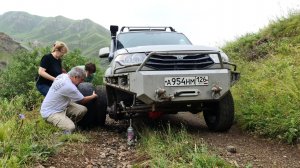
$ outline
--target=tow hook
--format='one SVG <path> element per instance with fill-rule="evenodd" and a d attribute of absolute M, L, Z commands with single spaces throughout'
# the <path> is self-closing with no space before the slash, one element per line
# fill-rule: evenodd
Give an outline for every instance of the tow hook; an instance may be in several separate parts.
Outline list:
<path fill-rule="evenodd" d="M 155 89 L 156 96 L 159 100 L 163 100 L 170 101 L 175 97 L 173 96 L 167 96 L 166 94 L 166 90 L 164 89 L 160 88 L 156 90 Z"/>
<path fill-rule="evenodd" d="M 215 98 L 213 99 L 218 98 L 216 97 L 221 95 L 220 92 L 222 91 L 222 87 L 221 87 L 218 85 L 213 85 L 212 90 L 211 88 L 212 94 L 212 98 Z"/>

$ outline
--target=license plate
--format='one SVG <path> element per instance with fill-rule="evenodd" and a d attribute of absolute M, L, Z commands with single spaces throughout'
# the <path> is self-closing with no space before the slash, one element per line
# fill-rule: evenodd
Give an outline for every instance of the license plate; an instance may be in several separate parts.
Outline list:
<path fill-rule="evenodd" d="M 165 77 L 164 82 L 165 82 L 165 86 L 202 86 L 208 85 L 208 76 L 195 76 L 193 77 Z"/>

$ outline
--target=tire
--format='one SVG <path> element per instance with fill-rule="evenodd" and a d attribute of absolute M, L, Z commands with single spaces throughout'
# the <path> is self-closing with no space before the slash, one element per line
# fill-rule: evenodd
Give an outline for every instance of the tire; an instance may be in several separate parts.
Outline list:
<path fill-rule="evenodd" d="M 100 89 L 97 86 L 96 91 L 91 83 L 83 82 L 85 83 L 81 83 L 78 87 L 79 91 L 85 96 L 88 96 L 92 94 L 94 89 L 99 98 L 92 100 L 83 106 L 86 106 L 88 110 L 85 116 L 78 122 L 78 126 L 79 126 L 84 129 L 92 128 L 96 126 L 101 126 L 105 125 L 106 115 L 106 97 L 105 90 L 104 91 Z M 105 93 L 105 96 L 102 95 L 104 95 Z"/>
<path fill-rule="evenodd" d="M 203 114 L 204 116 L 205 121 L 208 127 L 211 131 L 217 132 L 221 132 L 228 131 L 231 127 L 233 125 L 234 119 L 234 104 L 231 92 L 229 91 L 221 100 L 217 102 L 209 103 L 204 104 Z"/>
<path fill-rule="evenodd" d="M 94 110 L 97 110 L 95 121 L 97 126 L 104 126 L 105 124 L 107 112 L 107 97 L 106 90 L 104 86 L 97 86 L 95 91 L 98 96 L 97 100 L 96 101 L 96 109 Z"/>

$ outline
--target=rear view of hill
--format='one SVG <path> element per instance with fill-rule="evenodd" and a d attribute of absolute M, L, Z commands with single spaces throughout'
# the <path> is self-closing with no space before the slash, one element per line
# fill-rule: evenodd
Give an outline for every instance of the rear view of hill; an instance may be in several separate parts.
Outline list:
<path fill-rule="evenodd" d="M 76 49 L 81 49 L 83 56 L 97 56 L 99 49 L 103 47 L 109 46 L 110 40 L 110 36 L 109 31 L 100 25 L 97 24 L 88 19 L 80 20 L 73 20 L 66 18 L 62 16 L 50 17 L 43 17 L 29 14 L 25 12 L 7 12 L 0 16 L 0 32 L 4 32 L 18 41 L 27 46 L 48 46 L 52 44 L 57 40 L 66 42 L 71 50 Z"/>

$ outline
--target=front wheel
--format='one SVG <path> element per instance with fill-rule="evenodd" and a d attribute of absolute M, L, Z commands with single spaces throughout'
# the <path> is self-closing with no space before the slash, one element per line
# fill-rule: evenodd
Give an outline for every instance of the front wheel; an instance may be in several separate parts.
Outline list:
<path fill-rule="evenodd" d="M 97 86 L 95 89 L 91 83 L 83 82 L 85 83 L 81 83 L 78 87 L 79 91 L 85 96 L 88 96 L 92 94 L 94 89 L 99 98 L 92 100 L 86 104 L 84 105 L 87 107 L 88 111 L 86 115 L 77 124 L 83 128 L 91 128 L 97 126 L 101 126 L 105 125 L 106 116 L 107 112 L 106 113 L 107 103 L 107 99 L 106 94 L 105 87 L 101 86 Z"/>
<path fill-rule="evenodd" d="M 209 129 L 216 132 L 221 132 L 228 131 L 231 127 L 233 125 L 234 117 L 234 104 L 231 92 L 230 91 L 219 101 L 215 102 L 205 103 L 204 106 L 203 113 L 205 121 Z"/>
<path fill-rule="evenodd" d="M 97 86 L 95 91 L 98 96 L 97 100 L 96 101 L 95 110 L 97 110 L 96 117 L 95 122 L 96 120 L 96 125 L 103 126 L 105 125 L 106 118 L 107 112 L 107 99 L 106 88 L 103 86 Z"/>

